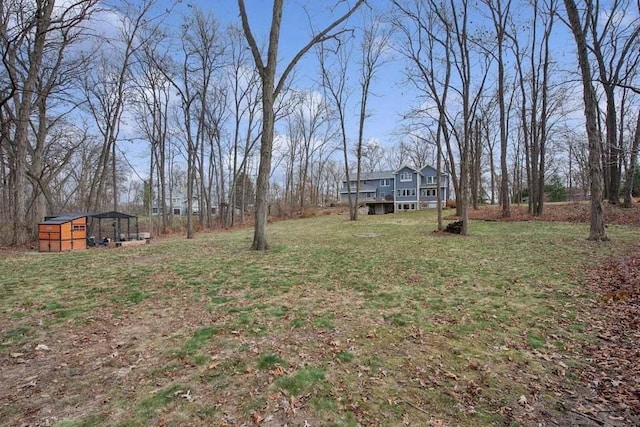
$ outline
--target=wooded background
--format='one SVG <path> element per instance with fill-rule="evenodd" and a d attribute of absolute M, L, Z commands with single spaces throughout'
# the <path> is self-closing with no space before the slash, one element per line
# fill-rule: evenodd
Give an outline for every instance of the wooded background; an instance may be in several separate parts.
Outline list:
<path fill-rule="evenodd" d="M 193 220 L 201 227 L 232 226 L 254 210 L 256 197 L 281 210 L 297 210 L 334 203 L 341 180 L 350 173 L 430 164 L 449 173 L 460 214 L 482 203 L 501 204 L 506 217 L 511 203 L 527 203 L 532 214 L 542 214 L 546 198 L 587 199 L 594 196 L 594 182 L 601 184 L 602 194 L 595 197 L 614 203 L 631 203 L 640 130 L 638 63 L 640 59 L 640 11 L 637 2 L 626 0 L 572 2 L 503 0 L 416 0 L 329 2 L 326 6 L 327 24 L 309 31 L 309 44 L 291 59 L 280 56 L 273 29 L 284 3 L 275 1 L 268 41 L 253 34 L 251 25 L 263 17 L 247 15 L 232 25 L 223 25 L 213 9 L 154 0 L 108 1 L 3 0 L 0 5 L 0 244 L 20 245 L 32 239 L 43 216 L 72 211 L 122 210 L 151 217 L 153 206 L 159 207 L 159 233 L 167 231 L 173 214 L 165 202 L 182 192 L 189 201 L 198 200 L 197 215 L 188 215 L 187 234 L 193 236 Z M 377 118 L 368 101 L 379 92 L 400 88 L 414 95 L 412 103 L 394 106 L 398 115 L 397 140 L 383 143 L 367 137 L 366 127 Z M 273 121 L 271 146 L 264 145 L 264 88 L 270 65 L 277 85 L 272 87 Z M 390 63 L 402 63 L 395 82 L 380 81 L 379 76 Z M 302 72 L 314 85 L 300 86 L 295 65 L 303 54 L 307 60 Z M 589 134 L 585 125 L 584 99 L 594 107 Z M 297 2 L 283 6 L 285 11 L 306 7 Z M 582 47 L 581 63 L 574 46 Z"/>

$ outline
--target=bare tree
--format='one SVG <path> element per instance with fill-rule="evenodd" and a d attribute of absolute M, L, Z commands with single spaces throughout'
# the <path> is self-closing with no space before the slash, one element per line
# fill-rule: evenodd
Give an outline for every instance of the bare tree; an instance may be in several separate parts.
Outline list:
<path fill-rule="evenodd" d="M 403 38 L 400 51 L 411 65 L 407 68 L 407 78 L 418 91 L 420 100 L 427 104 L 435 104 L 436 114 L 431 114 L 421 106 L 411 112 L 410 117 L 419 120 L 425 116 L 434 116 L 437 127 L 434 140 L 436 145 L 437 175 L 442 177 L 441 162 L 445 146 L 450 166 L 449 170 L 457 199 L 461 196 L 459 175 L 457 171 L 450 127 L 448 104 L 452 70 L 453 44 L 453 31 L 446 10 L 446 5 L 431 0 L 427 3 L 421 0 L 405 1 L 394 0 L 394 4 L 400 12 L 400 17 L 394 20 L 394 24 Z M 437 188 L 438 229 L 442 230 L 442 198 L 439 184 Z M 457 215 L 463 203 L 456 203 Z"/>
<path fill-rule="evenodd" d="M 637 6 L 627 0 L 615 0 L 606 4 L 607 11 L 601 9 L 600 1 L 587 0 L 587 24 L 591 37 L 588 47 L 595 57 L 598 79 L 604 91 L 606 103 L 605 115 L 606 135 L 606 142 L 604 147 L 603 172 L 605 181 L 604 196 L 612 204 L 618 204 L 620 191 L 623 145 L 622 135 L 618 131 L 618 120 L 623 121 L 622 112 L 617 109 L 616 89 L 628 86 L 635 73 L 630 73 L 640 62 L 640 18 L 637 10 L 633 11 Z M 628 63 L 635 64 L 628 68 Z M 600 18 L 605 17 L 604 21 Z"/>
<path fill-rule="evenodd" d="M 577 7 L 574 0 L 564 0 L 568 19 L 577 47 L 578 60 L 582 76 L 586 129 L 589 145 L 589 159 L 591 203 L 591 212 L 589 240 L 604 241 L 609 239 L 605 233 L 602 182 L 603 182 L 601 161 L 600 134 L 597 123 L 598 105 L 594 89 L 592 85 L 592 76 L 588 53 L 586 37 Z M 589 7 L 588 12 L 592 12 Z"/>
<path fill-rule="evenodd" d="M 306 192 L 309 175 L 309 170 L 315 156 L 327 142 L 327 126 L 330 122 L 331 113 L 325 99 L 318 92 L 299 93 L 297 104 L 289 117 L 290 124 L 289 128 L 294 132 L 288 136 L 292 144 L 298 145 L 298 150 L 294 149 L 291 154 L 294 161 L 296 150 L 299 157 L 297 161 L 298 165 L 298 186 L 297 190 L 298 202 L 302 210 L 308 201 Z"/>
<path fill-rule="evenodd" d="M 501 176 L 501 184 L 500 203 L 502 207 L 502 217 L 510 217 L 510 194 L 508 190 L 509 186 L 509 178 L 507 160 L 508 137 L 507 130 L 507 119 L 505 81 L 505 48 L 506 28 L 509 18 L 511 6 L 511 0 L 484 0 L 489 8 L 496 35 L 497 45 L 497 50 L 496 57 L 498 69 L 498 92 L 500 135 L 500 154 Z"/>
<path fill-rule="evenodd" d="M 154 39 L 141 37 L 144 29 L 166 16 L 166 12 L 154 16 L 154 7 L 157 0 L 145 0 L 141 3 L 122 0 L 107 12 L 116 16 L 119 21 L 118 35 L 113 39 L 107 39 L 105 34 L 95 42 L 99 50 L 98 61 L 94 66 L 94 72 L 87 74 L 82 85 L 86 102 L 85 107 L 93 119 L 102 139 L 102 149 L 99 156 L 97 174 L 91 185 L 89 195 L 85 205 L 87 211 L 95 211 L 105 205 L 109 172 L 111 173 L 112 209 L 117 212 L 119 190 L 118 186 L 117 147 L 123 115 L 131 98 L 133 81 L 131 71 L 137 52 Z M 116 222 L 115 236 L 119 235 L 118 222 Z"/>
<path fill-rule="evenodd" d="M 636 128 L 635 129 L 632 145 L 630 151 L 630 157 L 626 172 L 626 178 L 625 176 L 626 185 L 624 197 L 624 207 L 628 208 L 632 207 L 632 195 L 634 179 L 636 172 L 638 157 L 638 151 L 640 147 L 640 108 L 637 114 Z"/>
<path fill-rule="evenodd" d="M 379 17 L 372 16 L 368 15 L 363 27 L 362 39 L 360 49 L 361 54 L 359 76 L 360 99 L 359 106 L 358 135 L 356 146 L 356 169 L 355 210 L 354 220 L 358 219 L 358 213 L 360 190 L 360 179 L 362 168 L 362 154 L 364 139 L 364 132 L 365 122 L 369 114 L 367 107 L 369 97 L 371 93 L 371 85 L 376 75 L 385 61 L 384 53 L 389 48 L 388 43 L 391 33 L 391 29 L 384 26 Z"/>
<path fill-rule="evenodd" d="M 28 205 L 30 196 L 39 203 L 32 220 L 39 221 L 44 209 L 44 192 L 42 176 L 43 163 L 42 159 L 50 126 L 48 108 L 56 88 L 62 91 L 62 87 L 66 86 L 73 70 L 67 68 L 71 61 L 64 62 L 65 55 L 82 32 L 79 25 L 88 19 L 96 4 L 96 0 L 84 0 L 61 6 L 50 0 L 36 0 L 32 2 L 8 1 L 0 3 L 0 51 L 2 55 L 3 73 L 0 89 L 0 129 L 2 133 L 0 140 L 0 153 L 5 152 L 7 161 L 2 170 L 9 182 L 10 194 L 6 193 L 13 201 L 9 219 L 12 226 L 12 243 L 17 245 L 25 243 L 29 238 L 30 223 Z M 31 179 L 33 191 L 29 191 L 27 178 Z"/>
<path fill-rule="evenodd" d="M 225 64 L 225 48 L 217 21 L 213 15 L 195 7 L 191 16 L 186 18 L 182 35 L 184 55 L 188 58 L 188 69 L 182 77 L 185 85 L 190 85 L 195 98 L 194 115 L 196 126 L 194 141 L 195 152 L 193 177 L 194 185 L 191 197 L 198 200 L 200 226 L 212 226 L 211 209 L 212 205 L 211 194 L 213 190 L 213 180 L 217 181 L 217 204 L 221 205 L 226 195 L 226 176 L 223 159 L 226 154 L 226 149 L 223 145 L 222 124 L 226 117 L 227 92 L 225 87 L 217 82 L 217 74 Z"/>
<path fill-rule="evenodd" d="M 471 141 L 473 129 L 473 119 L 486 83 L 491 59 L 484 52 L 477 55 L 473 54 L 469 31 L 469 4 L 467 0 L 449 0 L 450 15 L 444 19 L 451 19 L 455 50 L 452 63 L 460 83 L 458 87 L 451 88 L 460 96 L 461 106 L 461 122 L 457 127 L 454 123 L 450 124 L 458 144 L 460 155 L 460 195 L 458 199 L 460 205 L 460 215 L 463 223 L 461 232 L 462 236 L 468 234 L 468 212 L 471 152 Z M 473 58 L 477 63 L 471 63 Z"/>
<path fill-rule="evenodd" d="M 342 144 L 343 166 L 350 211 L 350 219 L 355 221 L 357 208 L 352 197 L 351 185 L 350 167 L 348 157 L 348 142 L 346 126 L 347 124 L 347 107 L 351 93 L 348 82 L 348 71 L 352 48 L 352 44 L 348 42 L 338 44 L 335 62 L 329 66 L 328 61 L 331 51 L 324 43 L 319 44 L 318 52 L 322 81 L 322 86 L 325 92 L 325 96 L 332 101 L 337 118 L 340 138 Z"/>
<path fill-rule="evenodd" d="M 556 93 L 552 92 L 551 71 L 552 73 L 551 42 L 552 32 L 557 14 L 557 4 L 555 0 L 532 4 L 532 17 L 530 23 L 531 29 L 528 43 L 524 48 L 518 34 L 517 25 L 512 22 L 510 31 L 505 34 L 512 40 L 511 48 L 515 57 L 520 101 L 520 117 L 525 166 L 529 196 L 528 204 L 530 213 L 534 215 L 542 215 L 544 203 L 544 188 L 548 140 L 551 124 L 550 117 L 561 98 L 557 88 Z"/>
<path fill-rule="evenodd" d="M 160 33 L 157 28 L 153 28 L 151 33 L 142 37 L 156 37 L 155 42 L 146 45 L 136 53 L 136 93 L 133 107 L 136 112 L 136 121 L 141 133 L 149 142 L 150 149 L 149 160 L 149 176 L 147 182 L 149 190 L 148 216 L 153 217 L 153 206 L 154 172 L 157 177 L 157 195 L 155 203 L 158 215 L 161 217 L 160 234 L 166 233 L 168 226 L 168 215 L 166 203 L 167 195 L 167 153 L 169 116 L 168 112 L 171 98 L 171 86 L 163 73 L 157 65 L 166 61 L 162 58 L 165 54 L 161 52 L 159 48 L 165 35 Z"/>
<path fill-rule="evenodd" d="M 231 131 L 233 144 L 231 165 L 232 175 L 229 197 L 226 224 L 233 226 L 235 222 L 236 207 L 240 209 L 241 221 L 244 224 L 246 210 L 249 203 L 248 199 L 249 193 L 254 194 L 249 182 L 248 169 L 251 155 L 260 136 L 258 131 L 260 98 L 259 76 L 254 67 L 249 66 L 251 59 L 242 30 L 236 27 L 232 27 L 227 29 L 229 44 L 228 56 L 229 62 L 227 76 L 232 104 L 230 113 L 233 126 Z"/>
<path fill-rule="evenodd" d="M 274 0 L 273 5 L 266 62 L 263 58 L 250 26 L 244 0 L 238 0 L 238 4 L 244 33 L 252 53 L 254 61 L 262 82 L 262 126 L 260 160 L 256 192 L 255 223 L 254 237 L 252 246 L 253 250 L 264 250 L 268 249 L 267 237 L 266 233 L 268 208 L 267 201 L 269 190 L 269 178 L 271 171 L 275 118 L 274 105 L 283 88 L 288 76 L 301 58 L 315 45 L 336 36 L 331 32 L 348 19 L 367 0 L 359 0 L 342 15 L 317 34 L 302 48 L 297 52 L 287 65 L 277 81 L 276 77 L 280 36 L 280 31 L 283 7 L 283 0 Z"/>

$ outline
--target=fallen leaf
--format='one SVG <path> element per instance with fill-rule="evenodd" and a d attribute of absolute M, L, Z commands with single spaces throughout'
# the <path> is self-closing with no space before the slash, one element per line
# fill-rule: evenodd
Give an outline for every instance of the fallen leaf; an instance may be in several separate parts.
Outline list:
<path fill-rule="evenodd" d="M 254 411 L 251 415 L 252 419 L 253 420 L 255 424 L 260 424 L 264 419 L 259 413 L 255 412 Z"/>

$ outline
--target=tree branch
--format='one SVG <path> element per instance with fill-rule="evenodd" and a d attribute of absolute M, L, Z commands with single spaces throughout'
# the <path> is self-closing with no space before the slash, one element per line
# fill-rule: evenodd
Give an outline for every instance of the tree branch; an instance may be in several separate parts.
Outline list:
<path fill-rule="evenodd" d="M 332 30 L 347 20 L 362 4 L 366 3 L 367 0 L 358 0 L 354 6 L 341 17 L 332 23 L 319 33 L 295 55 L 282 74 L 274 91 L 275 97 L 281 91 L 287 78 L 299 60 L 316 44 L 330 39 L 336 36 L 335 34 L 329 34 Z"/>

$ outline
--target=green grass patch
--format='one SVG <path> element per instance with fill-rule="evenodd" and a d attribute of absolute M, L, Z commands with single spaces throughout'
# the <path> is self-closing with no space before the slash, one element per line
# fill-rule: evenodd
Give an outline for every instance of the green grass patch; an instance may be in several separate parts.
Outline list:
<path fill-rule="evenodd" d="M 121 295 L 116 297 L 114 297 L 113 301 L 120 304 L 131 304 L 135 305 L 140 303 L 151 296 L 150 292 L 143 291 L 139 289 L 134 289 L 125 295 Z"/>
<path fill-rule="evenodd" d="M 314 327 L 324 329 L 333 329 L 335 326 L 334 317 L 334 313 L 325 313 L 315 318 L 312 323 Z"/>
<path fill-rule="evenodd" d="M 296 396 L 308 392 L 322 384 L 325 383 L 325 370 L 317 367 L 307 367 L 297 371 L 292 375 L 278 378 L 275 383 L 276 387 L 286 390 L 290 394 Z"/>
<path fill-rule="evenodd" d="M 341 362 L 344 363 L 350 362 L 354 359 L 355 355 L 353 352 L 349 351 L 341 351 L 336 355 L 336 359 Z"/>
<path fill-rule="evenodd" d="M 100 426 L 104 424 L 105 420 L 104 416 L 93 415 L 83 419 L 79 420 L 67 420 L 58 422 L 54 424 L 54 427 L 91 427 Z"/>
<path fill-rule="evenodd" d="M 287 362 L 279 356 L 275 354 L 265 354 L 260 356 L 257 365 L 259 369 L 263 370 L 267 370 L 275 368 L 276 366 L 287 367 Z"/>
<path fill-rule="evenodd" d="M 545 346 L 545 339 L 540 336 L 535 334 L 529 333 L 527 337 L 527 343 L 531 348 L 535 349 L 539 349 Z"/>
<path fill-rule="evenodd" d="M 195 355 L 203 346 L 207 345 L 214 336 L 218 334 L 219 330 L 217 327 L 209 326 L 197 330 L 190 339 L 185 342 L 182 348 L 181 354 L 188 356 Z"/>
<path fill-rule="evenodd" d="M 29 332 L 29 327 L 25 326 L 21 326 L 10 330 L 2 334 L 2 341 L 0 344 L 0 349 L 9 347 L 13 345 L 19 344 L 26 340 Z"/>
<path fill-rule="evenodd" d="M 136 413 L 137 417 L 146 420 L 152 419 L 158 411 L 167 406 L 174 400 L 179 399 L 178 395 L 187 391 L 189 387 L 185 387 L 179 384 L 175 384 L 171 386 L 157 391 L 152 394 L 152 396 L 140 401 L 136 409 Z"/>

